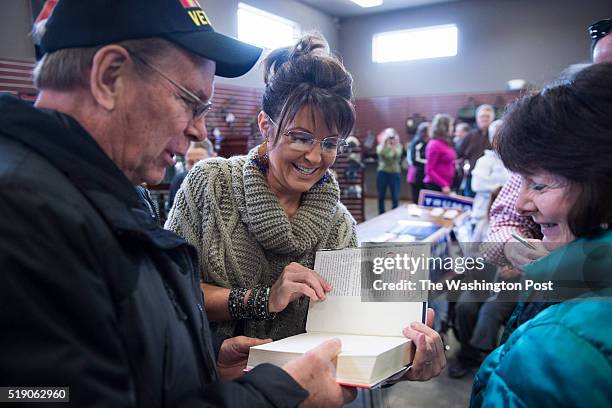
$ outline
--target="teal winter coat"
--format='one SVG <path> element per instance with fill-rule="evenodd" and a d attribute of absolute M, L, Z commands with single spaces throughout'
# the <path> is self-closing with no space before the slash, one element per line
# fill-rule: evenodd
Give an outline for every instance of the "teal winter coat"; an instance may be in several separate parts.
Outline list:
<path fill-rule="evenodd" d="M 483 363 L 474 380 L 470 407 L 612 407 L 612 291 L 612 231 L 607 231 L 593 239 L 578 239 L 525 268 L 525 278 L 543 282 L 583 282 L 582 285 L 570 283 L 570 285 L 587 287 L 591 289 L 572 299 L 548 307 L 513 331 L 505 343 L 492 352 Z M 520 303 L 514 314 L 520 313 Z"/>

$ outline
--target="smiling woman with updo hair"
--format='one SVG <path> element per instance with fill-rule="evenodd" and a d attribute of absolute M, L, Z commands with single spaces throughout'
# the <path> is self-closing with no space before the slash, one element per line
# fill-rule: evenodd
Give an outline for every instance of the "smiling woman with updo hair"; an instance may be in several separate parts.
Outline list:
<path fill-rule="evenodd" d="M 612 63 L 592 65 L 579 72 L 568 82 L 547 88 L 538 94 L 521 99 L 508 110 L 494 146 L 507 169 L 520 175 L 522 183 L 516 207 L 522 215 L 530 217 L 540 226 L 543 236 L 542 244 L 550 254 L 524 267 L 525 279 L 540 283 L 552 282 L 557 291 L 540 294 L 549 302 L 532 302 L 541 299 L 536 291 L 528 292 L 511 317 L 504 337 L 508 339 L 486 359 L 475 378 L 471 406 L 578 407 L 612 406 L 612 322 L 612 232 L 609 228 L 612 218 Z"/>
<path fill-rule="evenodd" d="M 327 42 L 320 34 L 304 35 L 295 46 L 273 50 L 263 62 L 265 86 L 261 111 L 258 116 L 258 127 L 265 141 L 244 156 L 208 159 L 194 166 L 181 186 L 166 225 L 197 248 L 201 265 L 201 285 L 205 295 L 205 306 L 213 330 L 219 337 L 244 335 L 253 338 L 277 340 L 304 332 L 309 301 L 324 301 L 332 288 L 313 268 L 316 250 L 352 247 L 357 245 L 354 219 L 340 200 L 339 186 L 329 169 L 343 151 L 356 119 L 352 99 L 352 78 L 339 59 L 331 54 Z M 426 380 L 439 374 L 446 362 L 439 334 L 420 322 L 407 322 L 403 334 L 414 341 L 416 350 L 413 366 L 403 379 Z M 431 326 L 434 316 L 430 309 L 427 322 Z"/>
<path fill-rule="evenodd" d="M 357 245 L 354 219 L 341 203 L 338 184 L 329 169 L 344 149 L 346 139 L 355 124 L 355 114 L 352 102 L 352 78 L 339 60 L 331 54 L 327 42 L 318 34 L 306 34 L 295 46 L 273 50 L 263 62 L 266 86 L 263 96 L 263 109 L 258 116 L 258 127 L 265 141 L 244 156 L 210 159 L 195 166 L 190 172 L 178 193 L 166 227 L 184 237 L 198 249 L 201 262 L 201 278 L 206 300 L 206 310 L 215 331 L 225 336 L 245 335 L 251 337 L 279 339 L 304 332 L 308 301 L 323 301 L 332 287 L 313 270 L 315 252 L 320 249 L 353 247 Z"/>

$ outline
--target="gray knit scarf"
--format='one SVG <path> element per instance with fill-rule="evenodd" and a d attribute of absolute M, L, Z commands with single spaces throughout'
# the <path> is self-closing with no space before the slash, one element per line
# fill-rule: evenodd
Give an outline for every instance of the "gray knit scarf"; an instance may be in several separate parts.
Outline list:
<path fill-rule="evenodd" d="M 346 209 L 339 201 L 339 190 L 337 182 L 331 176 L 329 181 L 319 186 L 314 186 L 307 192 L 303 194 L 300 206 L 293 218 L 289 219 L 275 195 L 270 191 L 265 178 L 255 163 L 251 161 L 255 154 L 254 149 L 246 156 L 208 160 L 193 168 L 177 196 L 177 201 L 166 226 L 183 236 L 198 248 L 202 267 L 202 277 L 205 282 L 228 288 L 235 286 L 251 288 L 257 285 L 271 286 L 278 278 L 286 265 L 294 261 L 312 269 L 316 250 L 326 248 L 340 248 L 356 245 L 354 221 Z M 308 301 L 303 298 L 292 303 L 272 320 L 264 321 L 231 321 L 216 323 L 214 328 L 224 334 L 231 336 L 242 334 L 252 337 L 279 339 L 304 332 Z M 201 228 L 186 225 L 193 222 L 199 223 Z"/>

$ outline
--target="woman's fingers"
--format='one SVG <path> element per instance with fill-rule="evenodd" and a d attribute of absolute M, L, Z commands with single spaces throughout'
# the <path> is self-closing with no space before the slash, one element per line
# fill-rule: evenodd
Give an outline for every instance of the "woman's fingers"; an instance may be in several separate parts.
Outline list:
<path fill-rule="evenodd" d="M 413 322 L 410 326 L 405 328 L 403 334 L 412 340 L 415 345 L 416 350 L 411 371 L 407 375 L 408 379 L 423 381 L 438 375 L 444 367 L 446 363 L 442 341 L 438 333 L 430 327 L 419 322 Z M 428 312 L 427 319 L 428 323 L 433 323 L 433 313 Z"/>
<path fill-rule="evenodd" d="M 311 270 L 311 273 L 316 277 L 326 293 L 331 291 L 332 290 L 332 286 L 317 272 L 313 270 Z"/>
<path fill-rule="evenodd" d="M 304 283 L 310 286 L 315 292 L 318 298 L 317 300 L 326 300 L 325 291 L 320 281 L 313 271 L 308 270 L 304 271 L 294 272 L 287 276 L 287 280 L 294 282 Z"/>
<path fill-rule="evenodd" d="M 427 309 L 426 318 L 426 325 L 431 328 L 433 327 L 435 319 L 435 313 L 434 309 L 430 308 Z"/>
<path fill-rule="evenodd" d="M 427 341 L 427 336 L 421 332 L 417 337 L 416 345 L 417 349 L 417 352 L 413 361 L 413 365 L 419 367 L 432 365 L 435 355 L 432 343 Z"/>
<path fill-rule="evenodd" d="M 288 290 L 290 295 L 293 294 L 298 293 L 305 296 L 309 297 L 313 301 L 318 301 L 318 297 L 315 291 L 308 285 L 304 283 L 296 282 L 292 282 L 286 286 Z"/>
<path fill-rule="evenodd" d="M 290 274 L 296 274 L 307 273 L 315 277 L 319 282 L 319 283 L 325 292 L 329 292 L 332 290 L 332 286 L 317 272 L 302 265 L 298 263 L 294 262 L 285 267 L 285 271 Z"/>
<path fill-rule="evenodd" d="M 286 266 L 281 276 L 273 286 L 273 295 L 271 295 L 270 310 L 274 312 L 282 311 L 290 303 L 305 295 L 313 301 L 320 301 L 326 299 L 326 292 L 330 292 L 331 286 L 318 273 L 299 264 L 294 262 Z"/>
<path fill-rule="evenodd" d="M 437 332 L 432 328 L 419 322 L 415 322 L 411 324 L 411 328 L 426 335 L 429 340 L 434 344 L 436 353 L 444 353 L 444 348 L 442 340 L 438 332 Z"/>

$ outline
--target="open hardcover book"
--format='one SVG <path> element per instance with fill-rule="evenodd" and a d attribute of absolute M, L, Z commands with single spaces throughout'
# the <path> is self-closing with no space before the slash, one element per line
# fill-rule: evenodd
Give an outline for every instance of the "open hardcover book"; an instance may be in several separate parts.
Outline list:
<path fill-rule="evenodd" d="M 361 295 L 361 259 L 363 251 L 357 248 L 317 252 L 314 269 L 322 275 L 333 287 L 324 302 L 310 302 L 305 333 L 251 348 L 247 365 L 247 370 L 263 363 L 269 363 L 280 366 L 299 356 L 328 339 L 339 338 L 342 343 L 342 350 L 336 362 L 336 379 L 340 384 L 367 388 L 372 388 L 383 384 L 386 380 L 403 371 L 412 361 L 412 348 L 411 341 L 402 335 L 402 330 L 414 321 L 424 321 L 427 306 L 425 302 L 363 302 Z"/>

